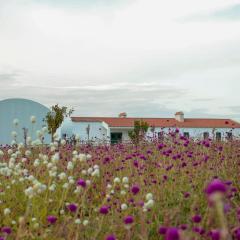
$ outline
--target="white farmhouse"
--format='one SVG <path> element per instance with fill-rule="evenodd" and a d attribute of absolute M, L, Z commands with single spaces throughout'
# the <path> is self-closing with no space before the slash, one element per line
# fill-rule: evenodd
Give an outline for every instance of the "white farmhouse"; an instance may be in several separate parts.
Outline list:
<path fill-rule="evenodd" d="M 190 137 L 200 139 L 214 138 L 218 140 L 232 139 L 240 137 L 240 123 L 237 122 L 230 119 L 219 119 L 189 118 L 185 118 L 183 112 L 177 112 L 174 118 L 140 118 L 142 117 L 129 118 L 126 113 L 120 113 L 118 117 L 73 117 L 64 122 L 61 129 L 61 137 L 70 137 L 73 135 L 79 135 L 81 140 L 86 141 L 102 141 L 114 143 L 124 141 L 122 142 L 129 141 L 128 132 L 133 129 L 135 120 L 142 120 L 147 122 L 150 126 L 146 136 L 151 137 L 153 136 L 161 138 L 163 135 L 171 130 L 178 128 L 185 137 Z"/>

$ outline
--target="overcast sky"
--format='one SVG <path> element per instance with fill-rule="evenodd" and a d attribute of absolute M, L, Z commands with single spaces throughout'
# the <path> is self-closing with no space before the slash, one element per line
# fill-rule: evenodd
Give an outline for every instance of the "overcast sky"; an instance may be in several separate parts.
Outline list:
<path fill-rule="evenodd" d="M 0 100 L 13 97 L 28 98 L 39 102 L 47 106 L 57 103 L 75 108 L 75 115 L 84 116 L 116 116 L 120 112 L 125 111 L 129 116 L 170 117 L 177 111 L 181 110 L 185 112 L 186 117 L 227 117 L 240 120 L 240 0 L 0 0 Z"/>

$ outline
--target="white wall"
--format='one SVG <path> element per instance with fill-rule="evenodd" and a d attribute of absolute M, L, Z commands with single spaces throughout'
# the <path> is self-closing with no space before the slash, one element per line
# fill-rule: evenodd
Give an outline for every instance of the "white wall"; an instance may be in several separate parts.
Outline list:
<path fill-rule="evenodd" d="M 80 136 L 80 140 L 87 141 L 88 139 L 86 128 L 90 125 L 89 140 L 93 140 L 94 141 L 107 139 L 108 133 L 108 132 L 105 125 L 101 122 L 73 122 L 72 126 L 72 130 L 73 134 L 77 134 Z"/>
<path fill-rule="evenodd" d="M 196 138 L 203 139 L 203 133 L 205 132 L 209 132 L 209 137 L 212 138 L 213 138 L 213 129 L 211 128 L 180 128 L 180 133 L 189 132 L 190 137 Z M 226 128 L 215 128 L 215 135 L 217 131 L 218 132 L 222 132 L 221 133 L 222 138 L 225 138 L 227 136 L 226 133 L 232 131 L 234 137 L 240 137 L 240 131 L 239 127 L 238 129 Z M 157 133 L 158 132 L 164 131 L 165 133 L 169 132 L 169 128 L 165 128 L 163 129 L 159 128 L 155 128 L 155 132 Z M 153 135 L 149 128 L 147 135 L 148 136 L 152 137 Z M 175 130 L 175 128 L 170 128 L 171 130 Z"/>

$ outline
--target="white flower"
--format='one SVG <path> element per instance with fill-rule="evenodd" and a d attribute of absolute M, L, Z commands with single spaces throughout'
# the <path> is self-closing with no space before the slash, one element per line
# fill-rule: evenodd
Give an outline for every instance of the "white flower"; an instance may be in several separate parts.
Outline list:
<path fill-rule="evenodd" d="M 55 192 L 56 187 L 55 183 L 54 185 L 53 183 L 49 188 L 49 190 L 53 192 L 54 190 Z"/>
<path fill-rule="evenodd" d="M 121 203 L 121 210 L 126 210 L 128 208 L 127 204 L 123 203 L 122 205 Z"/>
<path fill-rule="evenodd" d="M 85 174 L 86 176 L 87 172 L 86 170 L 82 170 L 81 172 L 84 176 Z"/>
<path fill-rule="evenodd" d="M 144 208 L 149 209 L 151 209 L 154 205 L 154 200 L 150 199 L 149 201 L 148 199 L 148 202 L 144 204 Z"/>
<path fill-rule="evenodd" d="M 34 164 L 33 163 L 34 167 L 36 167 L 40 165 L 40 160 L 39 159 L 35 159 Z"/>
<path fill-rule="evenodd" d="M 116 177 L 115 179 L 114 177 L 114 183 L 120 183 L 121 182 L 120 178 Z"/>
<path fill-rule="evenodd" d="M 86 226 L 90 223 L 89 222 L 88 220 L 84 220 L 83 223 L 84 226 Z"/>
<path fill-rule="evenodd" d="M 17 132 L 13 131 L 12 132 L 12 137 L 15 138 L 17 137 Z"/>
<path fill-rule="evenodd" d="M 93 157 L 89 154 L 87 154 L 86 157 L 87 160 L 89 160 Z"/>
<path fill-rule="evenodd" d="M 148 200 L 152 200 L 153 198 L 153 194 L 152 193 L 148 193 L 147 195 L 146 193 L 146 198 L 147 202 Z"/>
<path fill-rule="evenodd" d="M 61 144 L 63 147 L 66 143 L 66 140 L 64 139 L 61 140 Z"/>
<path fill-rule="evenodd" d="M 94 167 L 93 167 L 95 170 L 100 168 L 99 167 L 98 165 L 94 165 Z"/>
<path fill-rule="evenodd" d="M 122 181 L 124 184 L 128 184 L 129 180 L 128 177 L 124 177 L 123 176 Z"/>
<path fill-rule="evenodd" d="M 13 124 L 14 126 L 18 126 L 19 122 L 19 120 L 17 118 L 13 120 Z"/>
<path fill-rule="evenodd" d="M 25 154 L 28 158 L 31 154 L 31 151 L 30 150 L 26 150 L 25 153 Z"/>
<path fill-rule="evenodd" d="M 53 163 L 57 163 L 58 162 L 60 158 L 59 153 L 55 153 L 52 157 L 51 159 Z"/>
<path fill-rule="evenodd" d="M 121 190 L 120 194 L 122 195 L 126 195 L 126 191 L 125 190 Z"/>
<path fill-rule="evenodd" d="M 91 183 L 91 181 L 90 180 L 86 180 L 86 184 L 88 187 Z"/>
<path fill-rule="evenodd" d="M 68 185 L 70 184 L 66 183 L 65 184 L 64 183 L 62 187 L 66 189 L 70 186 Z"/>
<path fill-rule="evenodd" d="M 4 215 L 9 215 L 11 212 L 12 211 L 8 208 L 5 208 L 4 211 Z"/>
<path fill-rule="evenodd" d="M 11 221 L 12 225 L 16 225 L 16 221 L 14 220 Z"/>
<path fill-rule="evenodd" d="M 111 184 L 107 184 L 107 188 L 110 189 L 112 188 L 112 185 Z"/>
<path fill-rule="evenodd" d="M 67 176 L 65 172 L 63 172 L 58 175 L 58 176 L 60 179 L 61 180 L 67 179 L 66 178 Z"/>
<path fill-rule="evenodd" d="M 90 167 L 87 171 L 89 175 L 92 174 L 93 170 L 94 169 Z"/>
<path fill-rule="evenodd" d="M 74 167 L 73 163 L 70 161 L 69 161 L 67 165 L 67 168 L 68 170 L 72 170 Z"/>
<path fill-rule="evenodd" d="M 75 224 L 81 224 L 81 221 L 78 217 L 75 221 Z"/>
<path fill-rule="evenodd" d="M 86 162 L 87 158 L 86 154 L 79 154 L 79 157 L 78 155 L 80 162 Z"/>
<path fill-rule="evenodd" d="M 36 117 L 35 116 L 31 116 L 30 119 L 31 123 L 34 123 L 32 124 L 36 123 Z"/>
<path fill-rule="evenodd" d="M 34 195 L 34 191 L 32 187 L 28 187 L 25 191 L 25 195 L 29 197 L 30 198 L 32 198 Z"/>
<path fill-rule="evenodd" d="M 91 176 L 95 177 L 99 177 L 100 176 L 100 172 L 99 169 L 95 169 L 92 173 Z"/>
<path fill-rule="evenodd" d="M 62 209 L 60 211 L 61 216 L 62 215 L 66 212 Z"/>
<path fill-rule="evenodd" d="M 9 148 L 8 153 L 10 156 L 13 152 L 13 150 L 11 149 L 10 150 Z"/>

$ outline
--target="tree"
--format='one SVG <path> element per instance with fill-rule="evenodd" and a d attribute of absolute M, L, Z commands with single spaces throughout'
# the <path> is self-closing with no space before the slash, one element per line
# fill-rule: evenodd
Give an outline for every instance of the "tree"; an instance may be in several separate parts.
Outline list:
<path fill-rule="evenodd" d="M 59 127 L 60 127 L 65 118 L 66 117 L 70 117 L 74 111 L 74 109 L 73 108 L 69 109 L 67 107 L 63 106 L 61 107 L 57 104 L 51 107 L 51 111 L 49 111 L 44 119 L 44 122 L 46 122 L 48 127 L 48 133 L 51 134 L 52 141 L 54 141 L 54 135 Z"/>
<path fill-rule="evenodd" d="M 148 131 L 149 125 L 148 123 L 142 120 L 137 120 L 135 121 L 134 122 L 134 129 L 128 132 L 128 134 L 131 140 L 134 144 L 139 144 L 140 141 L 144 139 L 146 132 Z"/>

